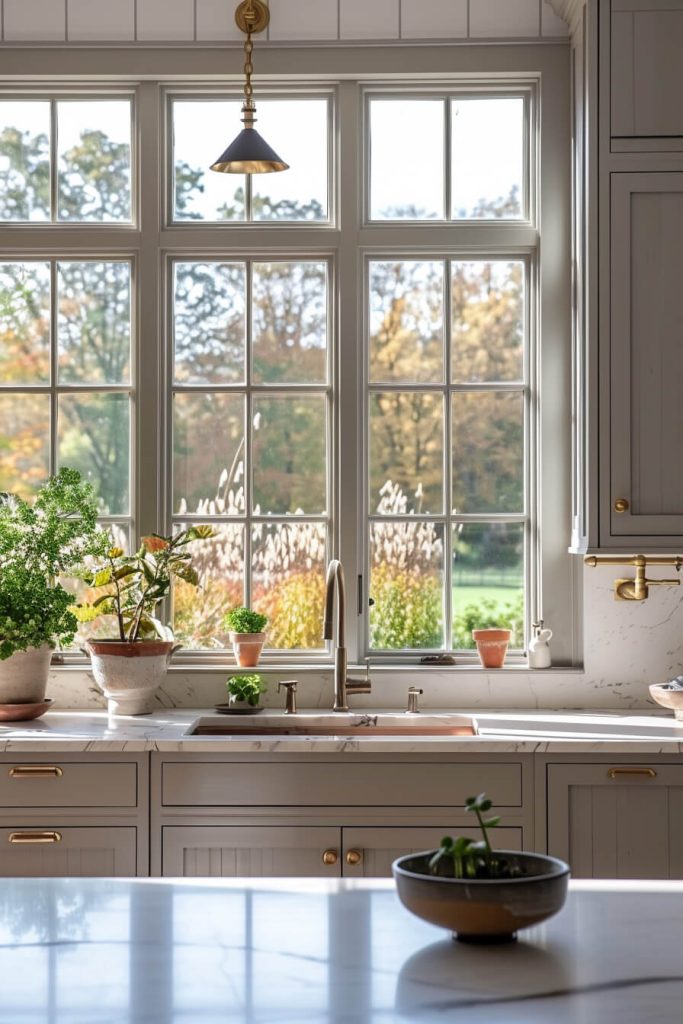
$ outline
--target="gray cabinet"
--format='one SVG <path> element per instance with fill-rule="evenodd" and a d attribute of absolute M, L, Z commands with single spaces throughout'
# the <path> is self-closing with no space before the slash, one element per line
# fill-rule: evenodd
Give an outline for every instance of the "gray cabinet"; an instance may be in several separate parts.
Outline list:
<path fill-rule="evenodd" d="M 209 825 L 203 826 L 166 826 L 163 830 L 163 875 L 181 877 L 318 877 L 335 878 L 341 875 L 340 829 L 334 827 L 244 826 Z"/>
<path fill-rule="evenodd" d="M 683 878 L 683 765 L 621 764 L 549 764 L 547 770 L 547 822 L 548 852 L 569 862 L 575 878 Z"/>
<path fill-rule="evenodd" d="M 50 818 L 48 828 L 18 826 L 12 829 L 0 828 L 0 877 L 125 877 L 137 874 L 137 840 L 136 829 L 131 827 L 74 827 L 61 825 L 59 819 Z"/>

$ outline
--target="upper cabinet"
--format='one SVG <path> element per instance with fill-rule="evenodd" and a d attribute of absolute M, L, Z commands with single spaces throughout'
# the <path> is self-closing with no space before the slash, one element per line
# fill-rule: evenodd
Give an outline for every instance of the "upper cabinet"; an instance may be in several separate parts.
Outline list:
<path fill-rule="evenodd" d="M 683 553 L 683 475 L 679 471 L 683 434 L 683 62 L 683 0 L 553 0 L 571 20 L 574 118 L 574 421 L 575 427 L 572 550 L 623 553 Z"/>
<path fill-rule="evenodd" d="M 610 41 L 611 45 L 611 134 L 615 137 L 683 137 L 683 17 L 683 0 L 612 0 Z"/>

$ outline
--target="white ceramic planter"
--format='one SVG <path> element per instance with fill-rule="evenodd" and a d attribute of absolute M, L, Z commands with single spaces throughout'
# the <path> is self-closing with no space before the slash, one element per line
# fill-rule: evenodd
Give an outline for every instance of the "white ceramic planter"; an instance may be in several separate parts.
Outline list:
<path fill-rule="evenodd" d="M 89 640 L 86 645 L 90 658 L 95 681 L 108 700 L 108 710 L 110 714 L 137 715 L 150 713 L 152 709 L 152 697 L 165 678 L 170 657 L 178 645 L 162 641 L 140 641 L 133 643 L 111 640 Z"/>
<path fill-rule="evenodd" d="M 40 647 L 17 652 L 6 659 L 0 662 L 0 704 L 32 704 L 44 702 L 45 698 L 51 657 L 53 649 L 50 645 L 45 644 Z"/>

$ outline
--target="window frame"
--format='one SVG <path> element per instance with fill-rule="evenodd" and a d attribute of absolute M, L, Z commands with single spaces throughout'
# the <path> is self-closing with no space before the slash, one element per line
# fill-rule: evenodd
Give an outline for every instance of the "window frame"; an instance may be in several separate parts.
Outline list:
<path fill-rule="evenodd" d="M 133 403 L 138 461 L 132 468 L 133 519 L 139 535 L 166 528 L 170 482 L 161 474 L 165 416 L 163 361 L 156 339 L 166 331 L 164 266 L 169 251 L 226 253 L 230 247 L 257 246 L 307 255 L 324 251 L 335 253 L 335 289 L 347 297 L 334 314 L 337 346 L 332 355 L 338 401 L 334 414 L 332 553 L 344 561 L 347 580 L 347 643 L 350 665 L 361 662 L 367 586 L 363 556 L 364 518 L 355 505 L 364 498 L 359 397 L 362 393 L 362 266 L 365 252 L 394 252 L 401 246 L 423 252 L 449 244 L 452 223 L 364 222 L 363 121 L 363 90 L 432 88 L 508 86 L 516 93 L 522 82 L 539 93 L 530 123 L 532 160 L 538 174 L 538 194 L 529 201 L 530 222 L 458 222 L 465 249 L 494 229 L 505 234 L 505 253 L 534 245 L 543 212 L 543 247 L 539 251 L 534 309 L 543 348 L 532 339 L 535 355 L 531 373 L 541 398 L 529 428 L 529 452 L 544 486 L 528 498 L 538 506 L 538 535 L 532 539 L 541 554 L 530 581 L 555 632 L 552 657 L 556 665 L 580 664 L 580 574 L 566 554 L 570 428 L 569 247 L 569 148 L 568 75 L 558 48 L 529 45 L 453 49 L 428 47 L 385 49 L 378 60 L 363 46 L 324 51 L 297 49 L 298 75 L 291 76 L 291 49 L 275 47 L 262 51 L 260 71 L 269 90 L 289 93 L 321 90 L 334 95 L 330 203 L 331 223 L 170 223 L 167 215 L 173 180 L 167 180 L 168 118 L 165 97 L 169 94 L 238 94 L 238 75 L 227 90 L 215 88 L 216 79 L 225 79 L 223 52 L 184 47 L 160 52 L 151 67 L 148 53 L 131 54 L 122 75 L 119 50 L 82 49 L 56 56 L 65 70 L 48 96 L 134 94 L 133 172 L 134 224 L 5 222 L 0 258 L 24 259 L 29 252 L 47 258 L 58 248 L 73 259 L 87 251 L 100 258 L 132 252 L 137 260 L 134 324 L 140 393 Z M 37 98 L 46 95 L 42 52 L 20 54 L 9 49 L 1 87 L 3 96 Z M 208 655 L 187 652 L 174 660 L 178 671 L 217 669 Z M 414 674 L 416 658 L 402 656 L 386 668 L 398 682 L 401 668 Z M 301 668 L 330 668 L 330 652 Z M 287 672 L 302 662 L 300 657 L 276 657 Z M 232 664 L 228 652 L 218 654 L 221 671 Z M 472 667 L 459 659 L 455 671 Z M 83 657 L 67 655 L 82 668 Z M 77 75 L 85 85 L 71 85 Z"/>

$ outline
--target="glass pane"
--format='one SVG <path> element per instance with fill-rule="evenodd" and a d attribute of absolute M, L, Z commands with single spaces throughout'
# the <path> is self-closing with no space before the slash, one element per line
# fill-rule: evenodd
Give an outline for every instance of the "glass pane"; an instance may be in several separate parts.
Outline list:
<path fill-rule="evenodd" d="M 522 380 L 524 376 L 524 335 L 525 279 L 523 262 L 483 261 L 452 262 L 451 269 L 452 322 L 452 375 L 454 381 L 480 382 Z"/>
<path fill-rule="evenodd" d="M 255 264 L 253 268 L 253 372 L 255 380 L 271 383 L 324 383 L 327 375 L 327 269 L 325 263 L 277 263 Z"/>
<path fill-rule="evenodd" d="M 0 263 L 0 383 L 5 385 L 46 384 L 50 379 L 50 264 L 28 262 L 24 263 Z"/>
<path fill-rule="evenodd" d="M 61 101 L 57 103 L 58 131 L 58 219 L 62 221 L 115 222 L 130 222 L 132 218 L 131 191 L 131 103 L 127 100 L 90 100 L 86 101 Z"/>
<path fill-rule="evenodd" d="M 451 169 L 452 205 L 451 216 L 455 219 L 521 218 L 523 214 L 524 130 L 524 100 L 520 98 L 479 98 L 451 100 Z"/>
<path fill-rule="evenodd" d="M 46 101 L 0 101 L 0 221 L 50 221 L 50 103 Z"/>
<path fill-rule="evenodd" d="M 411 513 L 438 513 L 443 511 L 443 400 L 440 394 L 412 392 L 387 392 L 370 396 L 370 509 L 385 515 Z"/>
<path fill-rule="evenodd" d="M 174 456 L 173 460 L 174 510 L 179 513 L 220 514 L 242 514 L 245 510 L 244 483 L 244 400 L 242 396 L 226 394 L 183 394 L 174 395 Z"/>
<path fill-rule="evenodd" d="M 438 382 L 443 380 L 443 333 L 444 267 L 442 261 L 403 261 L 399 262 L 371 262 L 370 267 L 370 380 L 374 382 Z"/>
<path fill-rule="evenodd" d="M 190 649 L 222 648 L 228 644 L 228 637 L 222 626 L 223 617 L 229 608 L 243 605 L 245 600 L 243 585 L 244 577 L 244 529 L 241 525 L 229 523 L 214 524 L 215 537 L 193 543 L 190 547 L 193 557 L 193 565 L 199 573 L 199 584 L 197 588 L 181 581 L 175 581 L 173 593 L 173 624 L 177 641 Z M 174 529 L 179 530 L 190 524 L 176 523 Z"/>
<path fill-rule="evenodd" d="M 102 638 L 110 638 L 118 635 L 118 624 L 115 615 L 103 615 L 88 623 L 79 623 L 78 629 L 73 642 L 68 649 L 77 650 L 87 639 Z M 61 577 L 60 582 L 67 591 L 75 595 L 77 603 L 91 602 L 101 595 L 114 589 L 113 584 L 106 588 L 90 588 L 83 581 L 70 577 Z M 130 523 L 99 524 L 110 532 L 113 546 L 121 547 L 127 553 L 131 551 L 130 534 Z M 86 559 L 87 564 L 94 564 L 94 560 Z"/>
<path fill-rule="evenodd" d="M 454 394 L 452 409 L 453 441 L 453 512 L 457 514 L 482 513 L 522 513 L 524 509 L 524 401 L 522 393 L 488 392 Z"/>
<path fill-rule="evenodd" d="M 68 466 L 78 469 L 84 478 L 92 483 L 98 496 L 102 513 L 110 515 L 124 515 L 128 513 L 130 502 L 130 398 L 124 394 L 92 394 L 84 393 L 59 396 L 58 413 L 58 466 Z"/>
<path fill-rule="evenodd" d="M 327 554 L 325 525 L 321 523 L 289 523 L 255 524 L 252 528 L 252 606 L 269 617 L 266 644 L 268 648 L 287 649 L 320 649 L 325 647 L 322 632 Z"/>
<path fill-rule="evenodd" d="M 131 328 L 130 264 L 126 262 L 93 262 L 58 263 L 58 362 L 60 383 L 97 384 L 125 384 L 130 382 Z"/>
<path fill-rule="evenodd" d="M 392 99 L 372 100 L 370 104 L 370 215 L 372 219 L 393 220 L 406 220 L 444 219 L 444 102 L 439 99 L 409 100 L 398 98 Z M 405 140 L 409 140 L 414 159 L 406 158 Z"/>
<path fill-rule="evenodd" d="M 520 524 L 501 524 L 470 523 L 456 525 L 453 529 L 453 648 L 469 650 L 476 648 L 471 633 L 476 628 L 510 628 L 512 632 L 510 646 L 516 648 L 525 647 L 524 625 L 524 526 Z"/>
<path fill-rule="evenodd" d="M 283 513 L 325 514 L 326 509 L 326 423 L 325 400 L 322 396 L 255 397 L 253 405 L 253 448 L 254 512 L 262 514 Z"/>
<path fill-rule="evenodd" d="M 240 221 L 245 219 L 245 176 L 213 172 L 209 169 L 243 127 L 241 121 L 241 101 L 177 100 L 173 104 L 174 220 Z"/>
<path fill-rule="evenodd" d="M 374 603 L 370 611 L 370 648 L 391 650 L 437 648 L 443 645 L 444 528 L 441 524 L 403 520 L 370 524 L 370 545 L 371 567 L 370 593 Z"/>
<path fill-rule="evenodd" d="M 245 288 L 246 273 L 244 264 L 207 263 L 176 263 L 175 268 L 174 332 L 175 364 L 175 380 L 180 383 L 203 384 L 237 383 L 244 380 L 246 327 L 245 322 Z"/>
<path fill-rule="evenodd" d="M 328 218 L 328 102 L 323 99 L 284 99 L 280 100 L 257 100 L 257 129 L 283 161 L 291 166 L 285 173 L 252 175 L 252 218 L 258 221 L 322 221 Z"/>
<path fill-rule="evenodd" d="M 0 492 L 17 493 L 23 498 L 33 495 L 49 474 L 50 402 L 50 395 L 22 394 L 0 394 Z"/>

